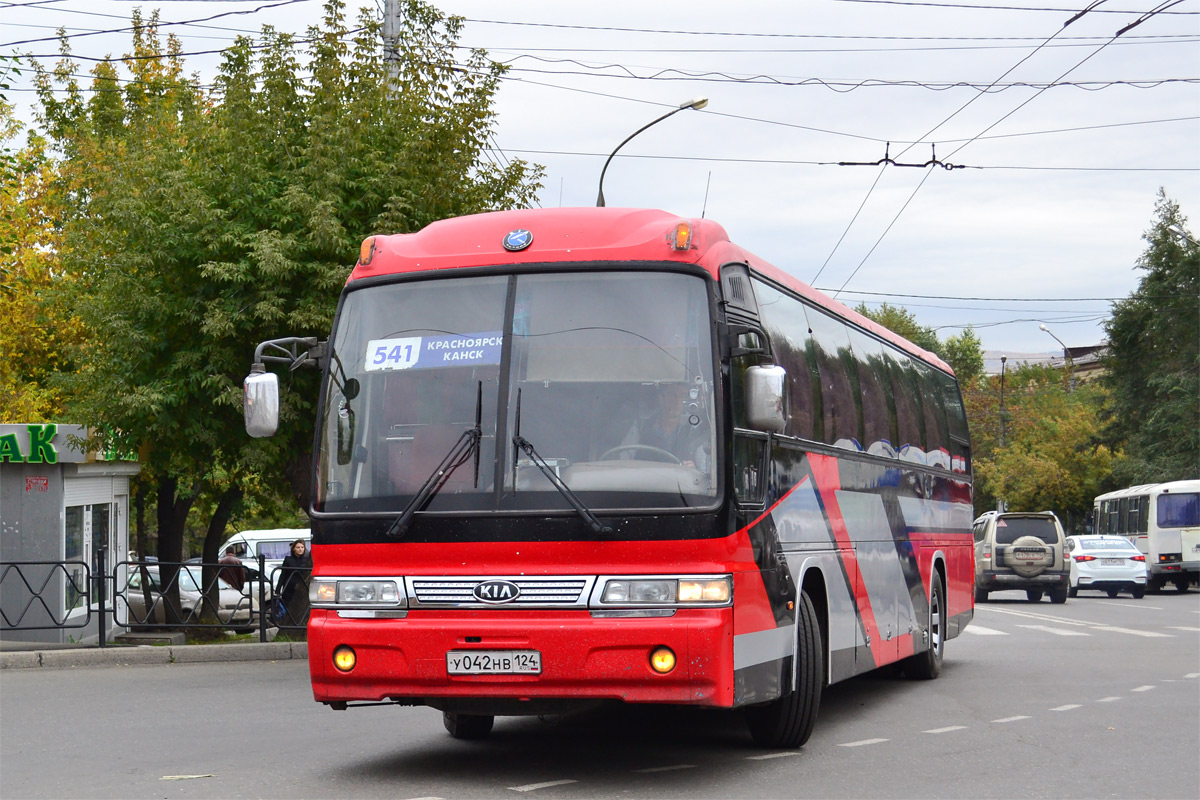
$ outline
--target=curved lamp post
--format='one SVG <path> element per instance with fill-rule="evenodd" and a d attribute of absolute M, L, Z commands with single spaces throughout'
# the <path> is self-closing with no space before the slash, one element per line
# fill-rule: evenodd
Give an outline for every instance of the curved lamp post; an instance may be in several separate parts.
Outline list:
<path fill-rule="evenodd" d="M 700 110 L 708 104 L 708 97 L 699 96 L 660 116 L 637 130 L 621 142 L 608 157 L 603 166 L 599 182 L 599 189 L 596 207 L 605 207 L 605 202 L 603 192 L 603 181 L 608 166 L 612 159 L 621 148 L 633 138 L 642 132 L 665 119 L 680 111 L 688 109 Z"/>
<path fill-rule="evenodd" d="M 1043 322 L 1039 327 L 1041 331 L 1045 332 L 1053 338 L 1062 346 L 1064 354 L 1064 358 L 1067 371 L 1069 390 L 1074 390 L 1073 362 L 1067 347 Z"/>

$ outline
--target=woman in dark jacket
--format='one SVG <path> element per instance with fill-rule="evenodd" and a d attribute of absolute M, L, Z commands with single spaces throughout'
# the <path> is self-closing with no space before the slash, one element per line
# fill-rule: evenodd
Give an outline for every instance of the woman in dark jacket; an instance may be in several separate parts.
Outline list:
<path fill-rule="evenodd" d="M 307 591 L 308 579 L 312 570 L 312 561 L 303 539 L 298 539 L 291 543 L 289 555 L 284 558 L 280 569 L 278 585 L 276 590 L 286 614 L 286 618 L 280 621 L 289 624 L 301 624 L 303 615 L 293 614 L 293 605 L 297 592 L 303 593 Z"/>

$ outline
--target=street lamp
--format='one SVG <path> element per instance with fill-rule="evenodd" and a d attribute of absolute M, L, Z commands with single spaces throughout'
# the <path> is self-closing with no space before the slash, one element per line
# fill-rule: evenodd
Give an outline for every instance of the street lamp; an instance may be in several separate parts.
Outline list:
<path fill-rule="evenodd" d="M 1066 345 L 1043 323 L 1039 327 L 1041 331 L 1045 332 L 1053 338 L 1062 346 L 1064 354 L 1064 358 L 1067 370 L 1069 389 L 1071 392 L 1075 387 L 1075 380 L 1073 374 L 1073 362 Z"/>
<path fill-rule="evenodd" d="M 688 109 L 701 110 L 708 104 L 708 97 L 699 96 L 660 116 L 637 130 L 621 142 L 606 159 L 600 176 L 597 203 L 597 207 L 605 207 L 605 202 L 603 192 L 603 181 L 608 166 L 612 159 L 621 148 L 633 138 L 645 130 L 680 111 Z"/>

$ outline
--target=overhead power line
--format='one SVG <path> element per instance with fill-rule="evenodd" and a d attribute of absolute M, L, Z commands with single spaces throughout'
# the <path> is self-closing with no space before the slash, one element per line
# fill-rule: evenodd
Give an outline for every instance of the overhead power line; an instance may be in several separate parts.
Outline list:
<path fill-rule="evenodd" d="M 1013 6 L 933 2 L 917 0 L 833 0 L 833 2 L 941 8 L 947 8 L 973 10 L 994 10 L 1032 12 L 1074 13 L 1079 10 L 1075 8 Z M 1117 14 L 1123 14 L 1127 15 L 1148 13 L 1141 10 L 1123 9 L 1091 9 L 1088 13 Z M 1200 12 L 1165 12 L 1170 14 L 1187 15 L 1196 15 Z"/>

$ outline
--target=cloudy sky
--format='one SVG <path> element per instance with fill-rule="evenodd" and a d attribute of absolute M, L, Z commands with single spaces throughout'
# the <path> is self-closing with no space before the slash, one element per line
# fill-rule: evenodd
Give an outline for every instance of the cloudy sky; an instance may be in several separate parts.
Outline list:
<path fill-rule="evenodd" d="M 988 350 L 1012 353 L 1057 352 L 1059 345 L 1038 327 L 1043 322 L 1069 347 L 1099 343 L 1110 299 L 1126 296 L 1137 284 L 1136 264 L 1160 186 L 1194 220 L 1200 205 L 1200 0 L 1105 0 L 1069 23 L 1088 2 L 850 0 L 578 3 L 433 0 L 434 6 L 467 19 L 461 42 L 511 66 L 497 98 L 496 159 L 522 158 L 546 165 L 541 206 L 593 206 L 603 159 L 631 132 L 684 102 L 705 95 L 708 108 L 680 112 L 634 138 L 608 168 L 603 192 L 609 206 L 646 206 L 720 221 L 734 240 L 797 277 L 850 303 L 903 305 L 945 337 L 972 324 Z M 134 7 L 160 8 L 163 21 L 185 21 L 236 11 L 249 13 L 172 27 L 188 52 L 218 49 L 235 36 L 267 24 L 299 33 L 321 18 L 321 0 L 267 0 L 139 3 L 117 0 L 0 0 L 0 53 L 54 54 L 54 42 L 13 43 L 49 36 L 62 24 L 72 34 L 119 28 Z M 86 55 L 121 54 L 128 48 L 128 33 L 79 37 L 74 51 Z M 27 78 L 18 78 L 9 96 L 30 119 Z M 210 78 L 218 56 L 189 56 L 188 68 Z"/>

